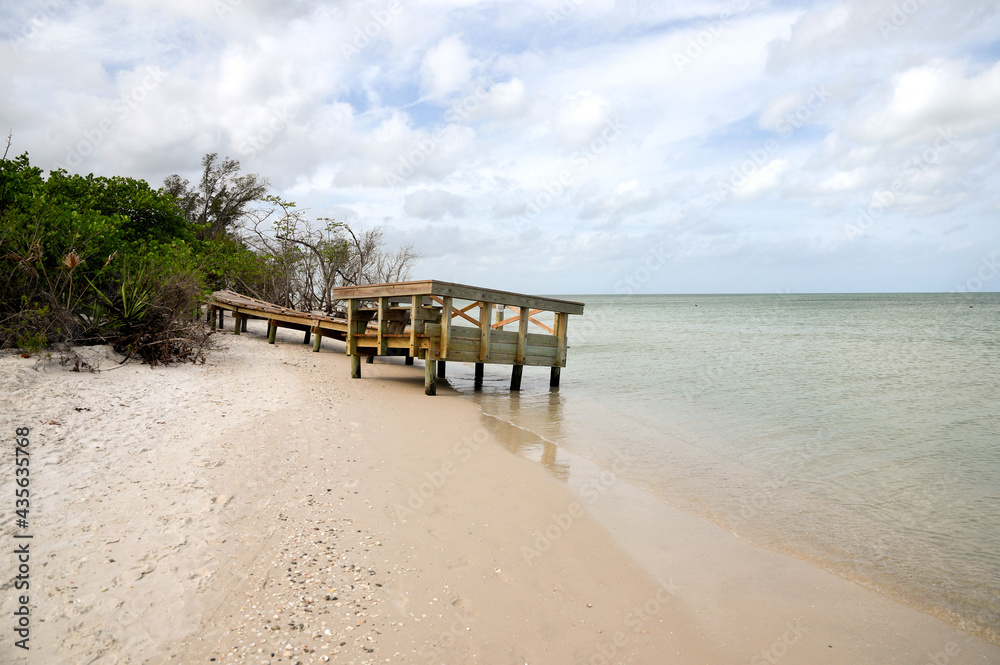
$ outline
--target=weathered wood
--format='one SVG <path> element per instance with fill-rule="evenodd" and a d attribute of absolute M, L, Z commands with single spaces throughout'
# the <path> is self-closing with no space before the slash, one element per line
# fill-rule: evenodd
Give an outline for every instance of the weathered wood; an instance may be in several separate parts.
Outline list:
<path fill-rule="evenodd" d="M 275 344 L 276 340 L 276 335 L 278 327 L 277 322 L 269 319 L 268 324 L 268 344 Z"/>
<path fill-rule="evenodd" d="M 349 301 L 347 313 L 347 325 L 346 354 L 353 356 L 357 354 L 357 346 L 356 335 L 364 330 L 356 330 L 360 322 L 358 312 L 360 303 L 358 299 L 353 298 Z"/>
<path fill-rule="evenodd" d="M 436 395 L 436 382 L 435 369 L 436 361 L 430 352 L 428 351 L 425 362 L 425 394 L 431 396 Z"/>
<path fill-rule="evenodd" d="M 314 330 L 313 347 L 313 352 L 320 352 L 321 350 L 323 336 L 318 328 Z"/>
<path fill-rule="evenodd" d="M 482 362 L 486 361 L 489 354 L 490 337 L 492 329 L 490 321 L 490 315 L 493 305 L 491 302 L 482 301 L 480 304 L 480 356 L 479 360 Z"/>
<path fill-rule="evenodd" d="M 557 366 L 550 369 L 550 387 L 559 387 L 560 384 L 561 368 Z"/>
<path fill-rule="evenodd" d="M 350 356 L 351 360 L 351 379 L 357 379 L 361 378 L 361 356 L 357 355 Z"/>
<path fill-rule="evenodd" d="M 312 333 L 311 329 L 307 329 L 304 333 L 304 339 L 303 343 L 305 344 L 309 344 L 311 340 L 311 337 Z"/>
<path fill-rule="evenodd" d="M 248 318 L 249 317 L 243 316 L 240 318 L 240 322 L 241 332 L 247 332 Z"/>
<path fill-rule="evenodd" d="M 233 311 L 233 326 L 235 335 L 239 335 L 241 332 L 241 315 Z"/>
<path fill-rule="evenodd" d="M 442 379 L 446 378 L 446 362 L 443 360 L 437 360 L 437 377 Z"/>
<path fill-rule="evenodd" d="M 556 324 L 555 336 L 557 341 L 556 352 L 556 361 L 558 366 L 563 368 L 566 364 L 568 333 L 568 325 L 569 315 L 564 313 L 556 313 L 555 326 Z"/>
<path fill-rule="evenodd" d="M 514 364 L 512 370 L 510 389 L 512 391 L 520 391 L 521 387 L 521 382 L 523 369 L 523 365 L 519 364 Z"/>
<path fill-rule="evenodd" d="M 213 331 L 217 330 L 217 325 L 216 308 L 210 305 L 208 308 L 208 315 L 205 323 L 210 323 L 210 329 Z"/>
<path fill-rule="evenodd" d="M 365 360 L 366 364 L 373 364 L 375 356 L 373 355 L 367 355 Z"/>
<path fill-rule="evenodd" d="M 582 314 L 584 310 L 584 303 L 490 289 L 433 280 L 416 281 L 352 287 L 340 287 L 332 290 L 332 294 L 335 299 L 366 298 L 374 298 L 382 296 L 397 297 L 411 295 L 451 296 L 456 299 L 469 301 L 502 303 L 509 306 L 537 308 L 547 311 L 564 312 L 571 314 Z"/>
<path fill-rule="evenodd" d="M 475 363 L 474 389 L 481 389 L 483 385 L 484 375 L 484 363 Z"/>
<path fill-rule="evenodd" d="M 515 362 L 523 366 L 527 343 L 527 331 L 530 314 L 529 308 L 521 307 L 519 314 L 519 324 L 515 355 Z"/>
<path fill-rule="evenodd" d="M 381 297 L 378 300 L 377 323 L 378 355 L 388 355 L 388 349 L 385 336 L 388 332 L 389 318 L 389 309 L 390 305 L 388 297 Z"/>
<path fill-rule="evenodd" d="M 453 298 L 449 297 L 445 297 L 442 301 L 442 311 L 440 341 L 440 359 L 446 359 L 448 352 L 451 327 Z"/>

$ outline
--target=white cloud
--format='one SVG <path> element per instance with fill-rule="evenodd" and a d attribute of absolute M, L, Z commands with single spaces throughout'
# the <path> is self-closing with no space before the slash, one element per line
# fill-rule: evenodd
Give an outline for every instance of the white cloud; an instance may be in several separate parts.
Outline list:
<path fill-rule="evenodd" d="M 467 83 L 476 64 L 474 60 L 470 58 L 467 47 L 459 37 L 452 35 L 443 39 L 428 51 L 424 57 L 421 69 L 424 90 L 432 97 L 443 96 L 455 91 Z"/>

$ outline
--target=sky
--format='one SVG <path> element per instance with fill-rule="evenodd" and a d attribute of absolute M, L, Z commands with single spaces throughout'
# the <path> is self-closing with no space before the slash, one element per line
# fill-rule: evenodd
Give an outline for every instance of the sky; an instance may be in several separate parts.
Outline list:
<path fill-rule="evenodd" d="M 13 132 L 11 155 L 26 153 L 41 169 L 143 178 L 156 188 L 173 173 L 195 180 L 206 152 L 236 158 L 244 171 L 268 177 L 274 193 L 297 204 L 311 219 L 332 218 L 360 228 L 381 226 L 391 247 L 410 242 L 421 255 L 410 276 L 541 294 L 632 293 L 750 293 L 999 291 L 1000 274 L 1000 1 L 931 0 L 796 2 L 741 0 L 682 2 L 634 0 L 364 0 L 349 2 L 238 0 L 49 0 L 2 3 L 0 20 L 0 127 Z"/>

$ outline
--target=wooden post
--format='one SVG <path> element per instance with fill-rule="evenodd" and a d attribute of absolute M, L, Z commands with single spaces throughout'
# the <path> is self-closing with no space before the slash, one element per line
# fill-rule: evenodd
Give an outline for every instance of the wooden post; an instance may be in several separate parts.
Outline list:
<path fill-rule="evenodd" d="M 496 307 L 496 323 L 501 323 L 504 319 L 505 305 L 499 303 Z M 503 325 L 500 325 L 495 328 L 498 330 L 503 330 Z"/>
<path fill-rule="evenodd" d="M 566 365 L 567 349 L 567 332 L 569 316 L 567 313 L 556 313 L 555 318 L 555 334 L 557 338 L 557 364 L 560 368 Z"/>
<path fill-rule="evenodd" d="M 240 315 L 234 311 L 233 314 L 233 320 L 234 334 L 239 335 L 241 331 L 241 315 Z"/>
<path fill-rule="evenodd" d="M 374 362 L 374 355 L 366 355 L 366 358 L 365 363 L 368 364 L 373 364 Z"/>
<path fill-rule="evenodd" d="M 268 319 L 268 344 L 275 344 L 276 341 L 277 323 L 273 320 Z"/>
<path fill-rule="evenodd" d="M 314 331 L 313 348 L 313 352 L 320 352 L 321 348 L 322 341 L 322 337 L 323 337 L 318 328 Z"/>
<path fill-rule="evenodd" d="M 523 367 L 523 365 L 513 365 L 510 388 L 511 391 L 520 391 L 521 387 L 521 382 Z"/>
<path fill-rule="evenodd" d="M 248 317 L 243 316 L 240 320 L 241 332 L 247 332 L 248 318 Z"/>
<path fill-rule="evenodd" d="M 211 330 L 214 331 L 217 329 L 217 321 L 216 312 L 214 306 L 210 305 L 208 307 L 208 316 L 206 322 L 211 324 Z"/>
<path fill-rule="evenodd" d="M 552 366 L 550 372 L 550 387 L 559 387 L 560 383 L 561 368 L 557 366 Z"/>
<path fill-rule="evenodd" d="M 437 360 L 437 377 L 442 379 L 446 378 L 446 362 L 443 360 Z"/>
<path fill-rule="evenodd" d="M 357 355 L 351 355 L 351 379 L 357 379 L 361 378 L 361 356 Z"/>
<path fill-rule="evenodd" d="M 307 329 L 304 334 L 304 339 L 303 343 L 305 344 L 309 344 L 311 340 L 311 337 L 312 333 L 311 329 Z"/>
<path fill-rule="evenodd" d="M 442 360 L 447 358 L 448 349 L 451 332 L 451 326 L 453 303 L 453 298 L 445 296 L 443 300 L 442 310 L 441 329 L 440 347 L 439 356 Z M 439 376 L 443 378 L 443 363 L 439 363 Z"/>
<path fill-rule="evenodd" d="M 414 365 L 414 357 L 409 355 L 405 358 L 404 364 L 407 366 L 411 366 Z"/>
<path fill-rule="evenodd" d="M 436 386 L 435 369 L 436 361 L 428 349 L 425 361 L 425 395 L 432 396 L 436 395 Z"/>
<path fill-rule="evenodd" d="M 474 389 L 481 389 L 483 384 L 484 374 L 484 363 L 476 363 L 475 368 Z"/>
<path fill-rule="evenodd" d="M 389 323 L 388 318 L 390 304 L 388 297 L 378 297 L 377 320 L 378 327 L 377 334 L 377 350 L 376 355 L 383 356 L 388 355 L 388 340 L 387 336 Z"/>
<path fill-rule="evenodd" d="M 493 303 L 487 302 L 480 302 L 480 320 L 479 318 L 481 337 L 481 342 L 479 358 L 480 362 L 486 362 L 489 351 L 491 327 L 491 316 L 493 309 Z"/>
<path fill-rule="evenodd" d="M 347 319 L 348 323 L 347 328 L 346 347 L 345 351 L 347 355 L 356 356 L 358 347 L 357 340 L 355 336 L 358 331 L 356 329 L 359 323 L 357 313 L 358 315 L 359 304 L 358 299 L 353 298 L 349 300 L 347 315 Z"/>
<path fill-rule="evenodd" d="M 410 323 L 411 329 L 410 333 L 409 364 L 412 364 L 412 358 L 418 355 L 418 344 L 417 335 L 423 332 L 424 326 L 424 322 L 420 316 L 422 307 L 422 296 L 411 296 L 411 310 Z"/>
<path fill-rule="evenodd" d="M 520 365 L 524 364 L 524 360 L 526 345 L 526 336 L 529 323 L 530 311 L 528 307 L 520 307 L 519 324 L 515 360 L 515 364 Z"/>
<path fill-rule="evenodd" d="M 218 330 L 224 330 L 224 322 L 225 310 L 219 307 L 217 311 L 218 313 Z"/>

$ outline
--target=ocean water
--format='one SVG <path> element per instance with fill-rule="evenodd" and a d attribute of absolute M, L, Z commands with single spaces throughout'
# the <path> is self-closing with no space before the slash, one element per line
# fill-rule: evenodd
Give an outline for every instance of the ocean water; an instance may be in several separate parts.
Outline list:
<path fill-rule="evenodd" d="M 488 365 L 484 390 L 473 393 L 471 366 L 449 367 L 449 382 L 487 413 L 536 434 L 537 450 L 520 451 L 543 461 L 556 476 L 566 479 L 570 467 L 559 459 L 566 450 L 609 469 L 621 456 L 629 459 L 619 477 L 688 512 L 714 521 L 750 542 L 797 556 L 1000 643 L 1000 293 L 956 294 L 640 296 L 567 296 L 587 303 L 584 317 L 571 317 L 568 361 L 559 391 L 548 390 L 548 369 L 526 368 L 521 394 L 508 393 L 509 371 Z"/>

